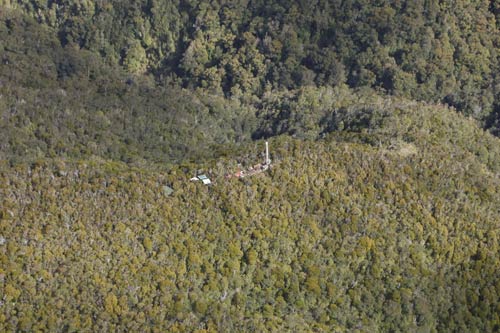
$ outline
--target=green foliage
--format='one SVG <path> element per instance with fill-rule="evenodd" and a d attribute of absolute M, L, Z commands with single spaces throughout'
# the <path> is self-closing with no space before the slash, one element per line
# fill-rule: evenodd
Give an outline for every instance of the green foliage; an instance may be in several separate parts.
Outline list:
<path fill-rule="evenodd" d="M 294 89 L 307 85 L 332 86 L 348 83 L 350 87 L 370 87 L 395 95 L 421 100 L 446 103 L 481 120 L 492 112 L 498 83 L 495 73 L 500 70 L 498 60 L 498 5 L 484 1 L 471 3 L 466 1 L 440 3 L 433 1 L 408 3 L 384 1 L 317 1 L 301 2 L 257 1 L 228 3 L 224 1 L 159 1 L 143 0 L 130 3 L 119 0 L 68 2 L 70 1 L 48 2 L 30 0 L 16 0 L 6 4 L 2 16 L 9 32 L 18 40 L 26 33 L 12 28 L 12 17 L 32 17 L 37 28 L 65 47 L 74 47 L 89 51 L 109 65 L 121 66 L 132 74 L 152 73 L 158 82 L 164 83 L 175 77 L 184 87 L 201 88 L 234 96 L 263 94 L 267 87 Z M 51 52 L 43 42 L 36 47 L 45 52 Z M 5 50 L 10 58 L 15 50 L 10 46 Z"/>
<path fill-rule="evenodd" d="M 345 128 L 328 134 L 322 140 L 300 140 L 282 136 L 271 139 L 273 166 L 269 172 L 241 181 L 224 179 L 224 172 L 232 167 L 231 156 L 196 165 L 179 165 L 162 172 L 152 166 L 132 167 L 123 163 L 95 158 L 80 161 L 65 159 L 40 159 L 35 163 L 10 166 L 5 160 L 0 167 L 0 229 L 3 240 L 0 246 L 0 273 L 3 294 L 0 327 L 2 331 L 68 330 L 73 331 L 132 330 L 182 331 L 198 329 L 210 331 L 351 331 L 495 331 L 498 327 L 498 274 L 500 182 L 500 154 L 498 140 L 479 129 L 476 123 L 447 109 L 398 99 L 388 100 L 373 98 L 362 103 L 365 113 L 347 112 L 339 116 Z M 216 185 L 209 187 L 188 181 L 193 170 L 201 168 L 209 170 Z M 249 158 L 256 158 L 262 145 L 244 145 Z M 168 197 L 163 194 L 163 184 L 169 184 L 175 191 Z"/>
<path fill-rule="evenodd" d="M 181 331 L 367 331 L 461 331 L 496 331 L 500 328 L 499 301 L 500 146 L 498 139 L 482 131 L 476 121 L 458 114 L 456 110 L 480 120 L 498 136 L 498 5 L 494 2 L 245 1 L 73 1 L 3 0 L 0 13 L 0 331 Z M 262 138 L 270 138 L 273 164 L 269 171 L 240 181 L 223 176 L 261 160 Z M 188 180 L 199 171 L 207 172 L 215 184 L 209 188 Z M 175 191 L 165 196 L 165 184 Z"/>

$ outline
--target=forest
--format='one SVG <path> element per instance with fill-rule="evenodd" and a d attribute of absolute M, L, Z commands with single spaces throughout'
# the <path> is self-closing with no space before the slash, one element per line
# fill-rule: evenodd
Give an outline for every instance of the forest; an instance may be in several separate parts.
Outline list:
<path fill-rule="evenodd" d="M 286 1 L 110 0 L 88 1 L 0 0 L 0 331 L 5 332 L 347 332 L 495 332 L 500 330 L 500 87 L 499 42 L 500 1 L 396 1 L 334 0 Z M 263 161 L 264 141 L 270 141 L 272 165 L 268 171 L 240 180 L 224 176 Z M 189 178 L 204 173 L 214 182 L 208 187 Z"/>

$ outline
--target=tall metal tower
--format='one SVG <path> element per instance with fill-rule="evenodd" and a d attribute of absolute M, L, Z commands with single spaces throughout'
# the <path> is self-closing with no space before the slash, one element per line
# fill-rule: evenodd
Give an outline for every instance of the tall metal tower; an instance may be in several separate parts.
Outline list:
<path fill-rule="evenodd" d="M 265 165 L 269 165 L 271 164 L 271 160 L 269 158 L 269 147 L 268 142 L 267 140 L 265 144 L 266 146 L 265 161 Z"/>

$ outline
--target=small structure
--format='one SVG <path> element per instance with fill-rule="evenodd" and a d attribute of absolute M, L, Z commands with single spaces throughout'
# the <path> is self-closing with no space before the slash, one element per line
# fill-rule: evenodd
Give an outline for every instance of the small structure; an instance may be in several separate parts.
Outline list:
<path fill-rule="evenodd" d="M 234 177 L 237 178 L 242 178 L 250 176 L 261 173 L 269 169 L 271 165 L 271 160 L 269 157 L 269 145 L 267 141 L 266 140 L 265 147 L 266 145 L 265 154 L 265 158 L 264 163 L 259 163 L 251 167 L 246 170 L 240 170 L 234 174 L 230 174 L 226 175 L 226 179 L 229 179 Z"/>
<path fill-rule="evenodd" d="M 203 182 L 203 184 L 208 185 L 212 184 L 211 180 L 204 174 L 200 175 L 190 178 L 190 181 L 199 181 L 199 180 Z"/>
<path fill-rule="evenodd" d="M 165 195 L 165 196 L 169 196 L 175 191 L 172 188 L 166 185 L 164 186 L 163 187 L 163 191 Z"/>
<path fill-rule="evenodd" d="M 210 185 L 211 183 L 211 181 L 206 175 L 202 174 L 204 175 L 199 175 L 198 178 L 200 180 L 206 185 Z"/>

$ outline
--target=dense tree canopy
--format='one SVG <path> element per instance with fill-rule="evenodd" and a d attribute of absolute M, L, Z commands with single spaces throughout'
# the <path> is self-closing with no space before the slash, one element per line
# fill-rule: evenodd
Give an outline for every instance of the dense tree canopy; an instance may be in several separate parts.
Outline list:
<path fill-rule="evenodd" d="M 212 332 L 217 331 L 488 332 L 500 330 L 500 145 L 499 62 L 499 1 L 354 1 L 327 0 L 291 1 L 106 0 L 86 1 L 0 0 L 0 331 L 63 331 Z M 242 180 L 227 179 L 223 176 L 262 161 L 263 139 L 270 140 L 273 164 L 269 171 Z M 189 181 L 192 176 L 205 172 L 214 182 L 212 187 Z"/>
<path fill-rule="evenodd" d="M 352 115 L 341 115 L 344 129 L 327 135 L 322 141 L 301 140 L 283 136 L 271 140 L 273 166 L 271 171 L 242 181 L 224 179 L 224 173 L 236 167 L 233 158 L 221 158 L 199 164 L 184 164 L 168 169 L 139 168 L 96 158 L 79 162 L 53 159 L 11 167 L 3 163 L 0 173 L 1 283 L 3 295 L 0 319 L 1 331 L 100 331 L 104 330 L 163 331 L 367 331 L 496 331 L 499 327 L 499 265 L 500 147 L 498 139 L 481 131 L 473 121 L 457 117 L 453 111 L 405 101 L 375 99 L 364 104 L 372 113 L 361 120 Z M 250 144 L 237 157 L 244 163 L 257 159 L 263 144 Z M 209 188 L 188 179 L 201 167 L 217 183 Z M 174 189 L 172 196 L 165 196 L 161 188 L 166 183 Z"/>
<path fill-rule="evenodd" d="M 244 93 L 261 95 L 268 85 L 275 88 L 295 88 L 305 85 L 336 85 L 347 82 L 351 87 L 373 87 L 389 93 L 429 101 L 442 101 L 476 117 L 483 117 L 492 111 L 499 84 L 495 74 L 499 71 L 498 57 L 499 35 L 497 23 L 498 7 L 494 1 L 330 1 L 321 0 L 311 1 L 164 1 L 150 0 L 132 1 L 114 0 L 92 1 L 57 1 L 20 0 L 4 2 L 3 7 L 12 9 L 2 16 L 27 14 L 38 22 L 37 26 L 46 27 L 63 47 L 78 47 L 98 55 L 109 64 L 118 64 L 132 74 L 152 73 L 159 83 L 177 78 L 186 87 L 202 87 L 212 91 L 232 95 Z"/>

